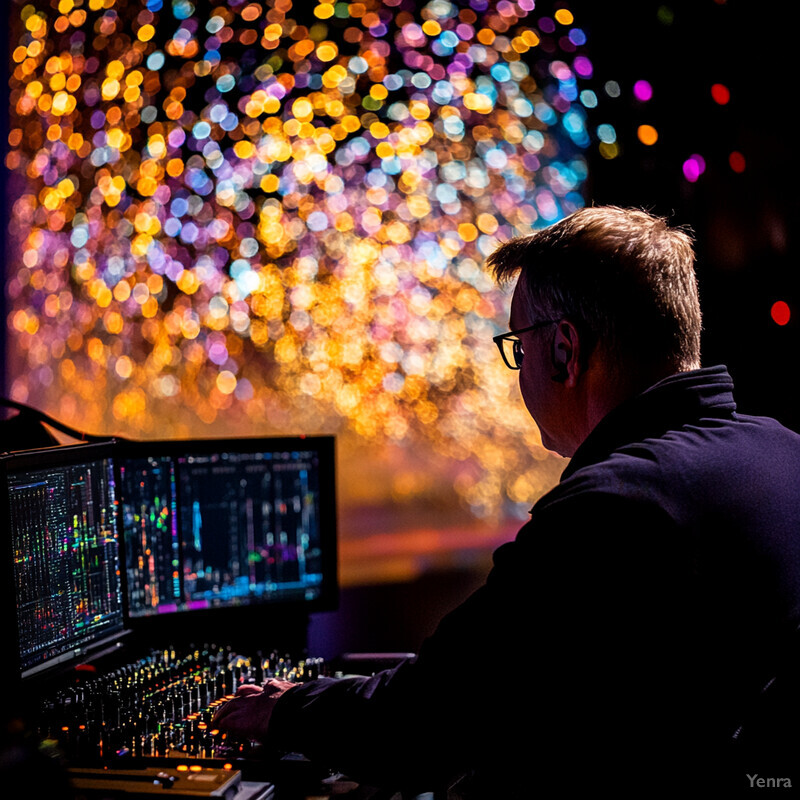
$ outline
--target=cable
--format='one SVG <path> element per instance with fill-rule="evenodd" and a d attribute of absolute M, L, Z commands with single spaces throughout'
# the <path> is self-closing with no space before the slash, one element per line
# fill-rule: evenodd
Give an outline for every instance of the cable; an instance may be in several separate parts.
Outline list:
<path fill-rule="evenodd" d="M 97 436 L 83 431 L 79 431 L 56 420 L 44 412 L 38 410 L 24 404 L 5 398 L 0 398 L 0 406 L 12 408 L 26 415 L 30 416 L 47 425 L 65 434 L 81 441 L 90 442 L 106 442 L 114 439 L 119 440 L 124 437 Z"/>

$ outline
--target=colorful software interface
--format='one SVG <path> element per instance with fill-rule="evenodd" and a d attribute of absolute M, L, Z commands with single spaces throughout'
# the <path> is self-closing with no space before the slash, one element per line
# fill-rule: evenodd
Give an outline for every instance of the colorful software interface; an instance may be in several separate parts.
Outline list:
<path fill-rule="evenodd" d="M 7 490 L 17 608 L 20 664 L 23 675 L 74 657 L 123 630 L 123 606 L 120 585 L 120 564 L 115 512 L 114 473 L 111 458 L 97 458 L 81 462 L 12 468 L 7 473 Z"/>
<path fill-rule="evenodd" d="M 259 450 L 251 453 L 232 448 L 224 450 L 125 456 L 119 459 L 121 517 L 125 539 L 127 591 L 130 617 L 267 602 L 312 601 L 322 592 L 324 572 L 324 544 L 321 538 L 320 509 L 320 456 L 316 450 Z"/>

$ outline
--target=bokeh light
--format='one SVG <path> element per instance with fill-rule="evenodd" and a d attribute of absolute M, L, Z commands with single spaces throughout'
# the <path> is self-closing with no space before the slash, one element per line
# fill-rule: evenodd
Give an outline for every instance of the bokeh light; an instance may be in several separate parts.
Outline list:
<path fill-rule="evenodd" d="M 633 88 L 634 97 L 641 102 L 646 102 L 651 100 L 653 96 L 653 90 L 651 84 L 646 80 L 641 79 L 635 82 Z"/>
<path fill-rule="evenodd" d="M 639 126 L 638 125 L 637 134 L 639 141 L 646 145 L 651 146 L 657 142 L 658 138 L 658 132 L 654 126 L 647 124 L 643 124 Z"/>
<path fill-rule="evenodd" d="M 732 151 L 729 156 L 729 165 L 734 172 L 741 173 L 745 171 L 746 167 L 746 160 L 743 154 L 738 151 Z"/>
<path fill-rule="evenodd" d="M 711 94 L 714 101 L 720 105 L 727 105 L 730 101 L 730 90 L 724 84 L 716 83 L 711 86 Z"/>
<path fill-rule="evenodd" d="M 706 166 L 705 158 L 698 154 L 694 154 L 684 161 L 683 166 L 683 172 L 686 180 L 693 183 L 697 181 L 701 175 L 705 172 Z"/>
<path fill-rule="evenodd" d="M 773 303 L 771 310 L 771 318 L 778 326 L 785 326 L 791 321 L 791 310 L 789 304 L 784 301 L 780 300 Z"/>
<path fill-rule="evenodd" d="M 515 378 L 499 360 L 491 336 L 507 326 L 508 294 L 494 286 L 483 262 L 499 242 L 555 221 L 583 204 L 588 109 L 598 98 L 579 84 L 593 74 L 580 21 L 564 8 L 548 13 L 532 1 L 369 0 L 294 6 L 290 0 L 208 2 L 147 0 L 54 0 L 14 3 L 9 150 L 13 209 L 8 273 L 11 395 L 86 431 L 142 437 L 334 432 L 366 464 L 398 451 L 430 471 L 426 478 L 410 469 L 390 486 L 395 500 L 410 501 L 443 482 L 477 518 L 524 513 L 558 471 L 518 399 Z M 342 494 L 370 496 L 354 479 Z"/>

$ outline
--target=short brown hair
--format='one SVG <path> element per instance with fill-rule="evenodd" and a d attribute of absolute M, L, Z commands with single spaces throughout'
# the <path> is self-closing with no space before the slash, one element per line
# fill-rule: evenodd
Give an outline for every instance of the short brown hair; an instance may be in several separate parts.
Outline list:
<path fill-rule="evenodd" d="M 488 264 L 501 284 L 520 272 L 521 287 L 527 298 L 532 320 L 557 317 L 569 318 L 592 341 L 605 343 L 609 353 L 622 362 L 634 357 L 636 363 L 661 362 L 678 371 L 700 366 L 701 319 L 692 236 L 684 229 L 670 227 L 665 219 L 641 210 L 608 206 L 583 208 L 551 226 L 500 245 L 488 259 Z"/>

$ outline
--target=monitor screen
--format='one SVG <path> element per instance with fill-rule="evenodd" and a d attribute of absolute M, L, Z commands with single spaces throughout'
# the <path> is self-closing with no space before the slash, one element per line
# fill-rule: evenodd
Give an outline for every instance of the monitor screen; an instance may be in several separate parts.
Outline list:
<path fill-rule="evenodd" d="M 124 609 L 120 580 L 120 551 L 117 525 L 114 469 L 111 446 L 91 444 L 48 448 L 9 455 L 2 458 L 3 494 L 13 576 L 12 581 L 16 597 L 16 634 L 20 676 L 24 678 L 63 663 L 81 659 L 124 634 Z"/>
<path fill-rule="evenodd" d="M 334 604 L 337 587 L 334 446 L 332 437 L 289 438 L 192 440 L 184 441 L 118 442 L 116 453 L 120 518 L 123 533 L 128 614 L 132 619 L 200 610 L 269 604 L 301 606 L 308 610 L 327 608 Z"/>

